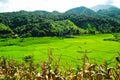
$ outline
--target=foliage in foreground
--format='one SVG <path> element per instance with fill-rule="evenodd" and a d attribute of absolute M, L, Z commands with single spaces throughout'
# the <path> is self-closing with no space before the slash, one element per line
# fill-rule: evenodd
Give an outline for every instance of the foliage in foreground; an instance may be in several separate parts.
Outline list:
<path fill-rule="evenodd" d="M 33 61 L 33 56 L 26 56 L 22 59 L 26 62 L 23 62 L 19 63 L 14 60 L 11 60 L 7 61 L 4 57 L 0 57 L 0 80 L 2 79 L 3 80 L 120 80 L 120 55 L 118 52 L 118 56 L 114 59 L 116 59 L 115 66 L 113 67 L 109 67 L 106 61 L 103 64 L 99 65 L 90 63 L 87 56 L 85 55 L 82 57 L 83 63 L 81 63 L 79 64 L 83 66 L 78 66 L 77 69 L 73 68 L 71 70 L 68 66 L 68 69 L 64 70 L 63 71 L 60 67 L 59 61 L 60 63 L 60 58 L 55 62 L 53 63 L 52 51 L 50 50 L 48 57 L 48 61 L 44 61 L 39 63 L 40 64 L 34 64 Z"/>

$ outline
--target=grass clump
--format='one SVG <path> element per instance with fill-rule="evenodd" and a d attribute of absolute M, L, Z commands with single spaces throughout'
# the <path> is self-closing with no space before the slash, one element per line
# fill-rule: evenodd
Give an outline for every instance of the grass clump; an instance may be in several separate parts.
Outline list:
<path fill-rule="evenodd" d="M 41 63 L 35 64 L 34 65 L 34 61 L 33 56 L 30 55 L 26 56 L 23 58 L 24 62 L 17 62 L 14 60 L 7 60 L 6 58 L 2 57 L 0 57 L 0 80 L 120 80 L 120 56 L 119 52 L 118 54 L 115 58 L 116 60 L 114 64 L 116 65 L 110 68 L 108 64 L 107 65 L 107 61 L 104 61 L 103 64 L 99 65 L 97 64 L 91 63 L 88 57 L 87 57 L 85 53 L 82 58 L 82 63 L 76 63 L 81 65 L 83 66 L 79 66 L 78 64 L 77 68 L 69 68 L 69 66 L 67 65 L 64 66 L 68 66 L 68 70 L 67 68 L 66 70 L 61 68 L 59 63 L 61 59 L 61 57 L 56 60 L 53 56 L 52 48 L 51 50 L 50 48 L 48 55 L 48 60 L 40 62 Z"/>

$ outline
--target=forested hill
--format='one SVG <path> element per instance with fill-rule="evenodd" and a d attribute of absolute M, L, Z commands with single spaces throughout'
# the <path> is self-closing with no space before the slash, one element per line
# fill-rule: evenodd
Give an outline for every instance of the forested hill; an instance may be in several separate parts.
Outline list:
<path fill-rule="evenodd" d="M 74 8 L 69 10 L 64 13 L 62 13 L 55 11 L 51 12 L 43 11 L 36 11 L 30 12 L 26 11 L 12 12 L 0 13 L 0 37 L 12 37 L 17 34 L 18 36 L 23 37 L 29 37 L 34 36 L 32 37 L 45 36 L 64 36 L 82 34 L 88 34 L 105 33 L 111 33 L 120 32 L 120 9 L 118 8 L 110 7 L 109 9 L 99 10 L 96 12 L 92 10 L 85 7 L 77 7 L 79 8 Z"/>

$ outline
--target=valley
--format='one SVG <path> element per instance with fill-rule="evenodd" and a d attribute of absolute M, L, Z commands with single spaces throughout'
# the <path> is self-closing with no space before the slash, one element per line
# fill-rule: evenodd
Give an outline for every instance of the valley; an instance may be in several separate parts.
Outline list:
<path fill-rule="evenodd" d="M 18 61 L 22 61 L 23 57 L 26 56 L 30 55 L 34 57 L 34 62 L 37 63 L 40 61 L 45 60 L 48 58 L 49 50 L 52 50 L 52 53 L 54 60 L 59 59 L 57 58 L 61 57 L 61 61 L 60 64 L 62 65 L 66 65 L 64 64 L 68 63 L 72 66 L 76 66 L 77 63 L 81 62 L 81 59 L 84 54 L 85 54 L 89 57 L 90 61 L 91 62 L 101 64 L 105 60 L 109 61 L 110 59 L 114 64 L 115 58 L 114 58 L 120 50 L 120 44 L 119 42 L 111 41 L 104 41 L 104 39 L 115 38 L 110 34 L 98 34 L 96 35 L 87 35 L 75 36 L 74 38 L 70 38 L 52 37 L 40 37 L 32 38 L 34 37 L 27 38 L 23 38 L 9 39 L 11 38 L 4 39 L 0 39 L 0 55 L 5 57 L 8 59 L 15 59 Z M 110 66 L 112 64 L 111 62 Z"/>

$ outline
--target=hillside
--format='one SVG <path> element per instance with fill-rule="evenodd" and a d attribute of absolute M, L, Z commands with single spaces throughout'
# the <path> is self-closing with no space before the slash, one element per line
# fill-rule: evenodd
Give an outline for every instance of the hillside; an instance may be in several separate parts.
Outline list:
<path fill-rule="evenodd" d="M 115 6 L 109 5 L 97 5 L 90 8 L 91 9 L 96 12 L 100 10 L 103 10 L 108 9 L 112 7 L 116 7 Z"/>
<path fill-rule="evenodd" d="M 120 9 L 115 7 L 110 7 L 110 8 L 97 11 L 98 14 L 103 15 L 116 19 L 120 20 Z"/>
<path fill-rule="evenodd" d="M 13 33 L 13 31 L 7 26 L 1 23 L 0 24 L 0 37 L 5 37 L 3 38 L 8 37 L 10 37 Z"/>
<path fill-rule="evenodd" d="M 67 14 L 71 14 L 82 15 L 86 15 L 91 16 L 96 15 L 96 13 L 90 9 L 85 7 L 76 7 L 78 8 L 74 8 L 69 10 L 64 13 Z"/>
<path fill-rule="evenodd" d="M 15 28 L 15 32 L 18 34 L 20 34 L 20 36 L 28 37 L 33 36 L 35 37 L 40 36 L 62 36 L 75 34 L 79 34 L 80 33 L 80 29 L 69 20 L 59 21 L 55 21 L 55 22 L 51 20 L 47 20 L 49 21 L 44 21 L 40 23 L 33 23 L 35 24 L 31 23 Z"/>
<path fill-rule="evenodd" d="M 71 35 L 86 34 L 106 33 L 113 33 L 120 32 L 120 9 L 115 7 L 108 8 L 103 10 L 98 10 L 100 11 L 95 12 L 92 10 L 88 8 L 84 7 L 79 7 L 68 10 L 64 13 L 62 13 L 55 11 L 51 12 L 43 11 L 35 11 L 31 12 L 25 11 L 24 10 L 16 12 L 0 13 L 0 23 L 1 23 L 7 26 L 11 29 L 14 34 L 18 34 L 18 36 L 22 36 L 26 37 L 33 36 L 56 36 Z M 5 34 L 3 33 L 2 33 L 0 34 Z"/>

